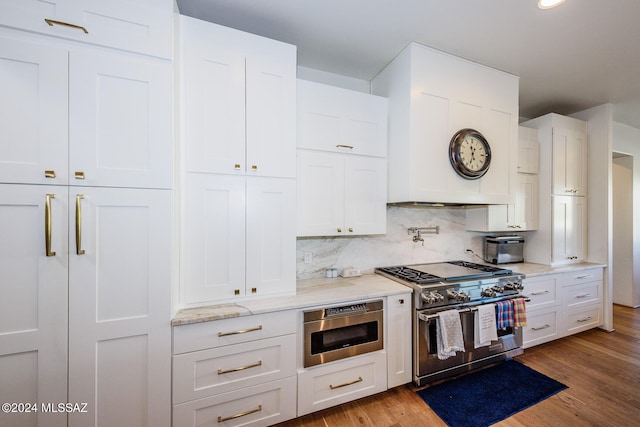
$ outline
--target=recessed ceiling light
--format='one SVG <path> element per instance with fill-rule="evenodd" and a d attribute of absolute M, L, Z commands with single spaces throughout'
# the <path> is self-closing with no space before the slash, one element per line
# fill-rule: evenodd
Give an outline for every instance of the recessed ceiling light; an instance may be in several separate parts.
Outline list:
<path fill-rule="evenodd" d="M 564 2 L 564 0 L 538 0 L 538 7 L 541 9 L 549 9 L 557 6 Z"/>

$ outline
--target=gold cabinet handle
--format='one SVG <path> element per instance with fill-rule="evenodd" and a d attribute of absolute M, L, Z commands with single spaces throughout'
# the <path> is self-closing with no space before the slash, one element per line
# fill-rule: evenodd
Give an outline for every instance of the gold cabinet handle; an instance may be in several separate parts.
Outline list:
<path fill-rule="evenodd" d="M 329 386 L 331 390 L 337 389 L 343 387 L 355 384 L 363 381 L 362 377 L 358 377 L 358 379 L 353 381 L 335 386 L 330 384 Z"/>
<path fill-rule="evenodd" d="M 251 414 L 262 411 L 262 405 L 259 405 L 258 408 L 244 412 L 234 415 L 227 417 L 218 416 L 217 420 L 218 422 L 219 423 L 238 418 Z"/>
<path fill-rule="evenodd" d="M 592 295 L 591 293 L 584 293 L 586 294 L 581 294 L 576 296 L 577 299 L 582 299 L 588 297 Z"/>
<path fill-rule="evenodd" d="M 218 337 L 228 336 L 242 334 L 262 330 L 262 325 L 259 326 L 254 328 L 253 328 L 242 330 L 235 331 L 231 332 L 220 332 L 218 333 Z"/>
<path fill-rule="evenodd" d="M 533 296 L 548 294 L 551 291 L 545 290 L 544 291 L 532 292 L 529 294 Z"/>
<path fill-rule="evenodd" d="M 341 233 L 342 232 L 342 228 L 338 227 L 337 230 L 337 232 Z"/>
<path fill-rule="evenodd" d="M 349 145 L 345 145 L 340 144 L 336 145 L 336 148 L 340 148 L 353 149 L 354 147 Z"/>
<path fill-rule="evenodd" d="M 55 194 L 46 194 L 45 213 L 45 252 L 47 257 L 55 256 L 57 252 L 51 251 L 52 225 L 51 199 L 55 198 Z"/>
<path fill-rule="evenodd" d="M 544 325 L 539 327 L 532 327 L 531 329 L 534 331 L 542 330 L 550 327 L 549 323 Z"/>
<path fill-rule="evenodd" d="M 252 364 L 241 367 L 229 369 L 227 370 L 218 369 L 217 374 L 219 375 L 246 370 L 249 369 L 256 367 L 262 366 L 262 362 L 258 361 L 257 363 Z"/>
<path fill-rule="evenodd" d="M 82 30 L 85 34 L 89 34 L 85 27 L 73 24 L 55 20 L 49 19 L 44 19 L 44 20 L 49 26 L 58 25 L 67 27 Z"/>
<path fill-rule="evenodd" d="M 44 172 L 45 178 L 52 178 L 50 179 L 56 178 L 56 174 L 55 170 L 45 170 Z"/>
<path fill-rule="evenodd" d="M 85 173 L 81 171 L 76 171 L 74 174 L 75 179 L 82 180 L 86 179 L 85 178 Z"/>
<path fill-rule="evenodd" d="M 85 196 L 81 194 L 77 194 L 76 197 L 75 214 L 76 218 L 75 228 L 76 226 L 76 254 L 81 255 L 85 254 L 85 250 L 82 247 L 82 217 L 81 200 L 85 198 Z"/>
<path fill-rule="evenodd" d="M 580 323 L 589 321 L 593 319 L 592 315 L 582 319 L 578 319 L 577 322 L 581 322 Z"/>
<path fill-rule="evenodd" d="M 258 167 L 257 165 L 252 165 L 251 169 L 253 170 L 251 171 L 257 171 Z"/>
<path fill-rule="evenodd" d="M 234 164 L 234 169 L 239 170 L 241 167 L 241 165 L 237 163 Z"/>
<path fill-rule="evenodd" d="M 349 227 L 351 228 L 348 228 L 349 233 L 350 232 L 353 232 L 354 231 L 353 228 Z"/>

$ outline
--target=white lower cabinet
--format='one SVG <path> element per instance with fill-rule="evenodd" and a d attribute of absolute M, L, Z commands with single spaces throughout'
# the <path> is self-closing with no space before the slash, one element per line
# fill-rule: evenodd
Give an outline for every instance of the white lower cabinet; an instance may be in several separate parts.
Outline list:
<path fill-rule="evenodd" d="M 405 384 L 412 381 L 412 326 L 411 322 L 412 312 L 412 293 L 408 292 L 404 294 L 390 296 L 387 298 L 386 313 L 386 327 L 385 333 L 386 341 L 385 346 L 387 353 L 387 386 L 390 388 Z"/>
<path fill-rule="evenodd" d="M 308 368 L 298 374 L 298 417 L 323 409 L 383 391 L 387 390 L 387 367 L 386 360 L 387 356 L 385 350 L 345 359 L 341 361 L 317 366 L 312 368 Z"/>
<path fill-rule="evenodd" d="M 575 269 L 574 271 L 557 274 L 534 276 L 524 280 L 524 294 L 528 296 L 530 300 L 527 304 L 527 325 L 523 329 L 523 347 L 526 348 L 596 327 L 602 325 L 603 301 L 602 295 L 603 289 L 603 268 L 594 268 L 590 269 Z"/>
<path fill-rule="evenodd" d="M 192 324 L 174 327 L 173 386 L 173 425 L 177 427 L 225 424 L 231 426 L 241 425 L 264 426 L 275 424 L 296 417 L 295 401 L 297 392 L 296 367 L 296 336 L 297 312 L 292 310 Z"/>

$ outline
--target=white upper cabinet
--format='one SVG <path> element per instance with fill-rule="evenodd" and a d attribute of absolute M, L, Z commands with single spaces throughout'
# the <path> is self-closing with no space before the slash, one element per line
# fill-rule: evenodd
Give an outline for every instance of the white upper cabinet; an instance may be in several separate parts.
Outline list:
<path fill-rule="evenodd" d="M 71 185 L 154 188 L 172 188 L 172 159 L 173 149 L 172 64 L 119 53 L 97 53 L 71 52 L 70 58 L 69 129 L 69 180 Z"/>
<path fill-rule="evenodd" d="M 386 98 L 303 80 L 298 79 L 297 104 L 298 113 L 297 120 L 298 148 L 303 148 L 382 157 L 387 157 L 387 130 L 388 110 Z"/>
<path fill-rule="evenodd" d="M 172 58 L 172 33 L 166 29 L 172 27 L 173 11 L 173 0 L 111 0 L 107 1 L 95 0 L 0 0 L 0 25 L 34 32 L 56 37 L 99 45 L 166 58 Z"/>
<path fill-rule="evenodd" d="M 297 194 L 298 236 L 347 236 L 377 234 L 384 234 L 386 230 L 386 159 L 377 157 L 344 155 L 336 153 L 307 150 L 298 150 L 298 189 Z"/>
<path fill-rule="evenodd" d="M 3 94 L 0 98 L 0 126 L 3 134 L 0 140 L 0 182 L 11 183 L 54 184 L 66 185 L 68 181 L 67 169 L 68 121 L 68 55 L 66 50 L 8 39 L 0 38 L 0 82 Z"/>
<path fill-rule="evenodd" d="M 528 128 L 520 126 L 518 129 L 518 155 L 517 172 L 520 173 L 537 174 L 539 170 L 539 151 L 538 132 L 536 129 Z"/>
<path fill-rule="evenodd" d="M 389 203 L 420 202 L 468 204 L 508 204 L 514 201 L 512 187 L 516 177 L 518 120 L 518 77 L 416 44 L 412 43 L 399 54 L 372 82 L 372 92 L 389 98 Z M 473 128 L 485 136 L 491 148 L 491 162 L 487 173 L 479 179 L 465 179 L 457 174 L 449 161 L 449 145 L 454 134 L 464 128 Z"/>
<path fill-rule="evenodd" d="M 553 133 L 553 150 L 552 157 L 553 161 L 552 172 L 553 179 L 552 188 L 553 194 L 583 196 L 587 194 L 587 147 L 586 132 L 572 130 L 558 127 L 554 127 L 552 131 Z"/>
<path fill-rule="evenodd" d="M 1 155 L 0 182 L 150 188 L 171 188 L 173 163 L 172 67 L 170 63 L 115 52 L 90 53 L 84 50 L 73 51 L 11 39 L 3 37 L 0 41 L 0 81 L 9 93 L 0 100 L 0 123 L 7 134 L 0 142 Z"/>
<path fill-rule="evenodd" d="M 184 16 L 180 16 L 180 26 L 183 136 L 186 148 L 186 172 L 222 173 L 259 176 L 296 177 L 295 151 L 296 47 L 290 45 Z"/>

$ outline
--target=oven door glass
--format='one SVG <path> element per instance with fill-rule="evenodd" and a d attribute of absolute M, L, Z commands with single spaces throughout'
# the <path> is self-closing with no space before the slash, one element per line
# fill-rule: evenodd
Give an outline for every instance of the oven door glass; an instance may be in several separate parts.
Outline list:
<path fill-rule="evenodd" d="M 375 320 L 370 322 L 340 327 L 333 329 L 317 331 L 311 334 L 311 354 L 313 355 L 351 346 L 371 342 L 378 341 L 378 322 Z"/>

